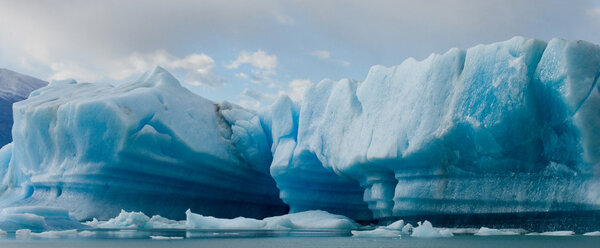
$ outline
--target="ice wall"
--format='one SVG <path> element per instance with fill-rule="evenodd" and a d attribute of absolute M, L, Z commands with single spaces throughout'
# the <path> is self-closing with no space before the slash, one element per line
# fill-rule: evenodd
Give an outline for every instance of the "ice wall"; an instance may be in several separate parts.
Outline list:
<path fill-rule="evenodd" d="M 229 103 L 216 104 L 184 89 L 174 77 L 160 67 L 135 82 L 121 85 L 77 83 L 73 81 L 53 82 L 48 86 L 32 93 L 30 98 L 14 105 L 13 143 L 0 150 L 0 161 L 6 161 L 7 154 L 11 154 L 8 166 L 0 166 L 0 172 L 5 171 L 0 206 L 53 206 L 68 209 L 77 219 L 108 218 L 117 214 L 122 209 L 135 210 L 180 219 L 187 208 L 199 213 L 222 217 L 248 216 L 256 218 L 286 213 L 287 208 L 278 197 L 278 191 L 268 171 L 271 160 L 267 139 L 257 115 L 253 112 Z"/>
<path fill-rule="evenodd" d="M 302 185 L 296 178 L 308 178 L 313 181 L 331 182 L 331 172 L 341 179 L 356 181 L 364 190 L 362 200 L 367 203 L 375 218 L 424 214 L 498 213 L 561 211 L 600 209 L 596 173 L 600 165 L 600 89 L 597 83 L 600 70 L 600 48 L 590 43 L 555 39 L 548 43 L 539 40 L 516 37 L 508 41 L 474 47 L 466 50 L 452 49 L 443 55 L 434 54 L 422 61 L 410 59 L 395 67 L 373 66 L 364 82 L 324 80 L 308 90 L 298 112 L 297 136 L 284 142 L 273 136 L 274 160 L 271 171 L 282 193 L 282 199 L 293 209 L 310 209 L 303 193 L 284 194 L 295 186 Z M 341 200 L 332 189 L 357 192 L 351 186 L 335 187 L 325 185 L 310 193 L 313 197 L 308 202 L 315 208 L 323 207 L 320 198 L 334 200 L 338 205 L 357 204 L 356 198 Z M 273 106 L 273 116 L 279 116 L 281 101 Z M 315 170 L 328 177 L 314 175 Z M 291 126 L 288 133 L 295 133 Z"/>

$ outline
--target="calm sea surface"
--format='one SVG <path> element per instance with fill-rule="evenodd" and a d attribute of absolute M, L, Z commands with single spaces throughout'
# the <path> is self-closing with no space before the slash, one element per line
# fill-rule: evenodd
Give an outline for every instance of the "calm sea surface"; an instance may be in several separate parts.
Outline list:
<path fill-rule="evenodd" d="M 484 247 L 489 248 L 498 247 L 519 248 L 517 247 L 538 248 L 567 247 L 600 247 L 600 237 L 592 237 L 579 235 L 564 237 L 540 236 L 492 236 L 484 237 L 469 235 L 459 235 L 449 238 L 427 239 L 420 239 L 408 237 L 396 238 L 355 238 L 347 236 L 342 236 L 338 233 L 300 232 L 271 233 L 267 232 L 173 232 L 151 233 L 135 231 L 111 231 L 106 232 L 98 232 L 90 237 L 63 237 L 55 239 L 42 239 L 38 238 L 24 239 L 17 239 L 13 236 L 0 237 L 0 248 L 55 247 L 67 248 L 74 247 L 99 247 L 103 248 L 118 247 L 126 247 L 130 248 L 141 247 L 207 247 L 230 248 L 244 247 L 253 248 L 281 247 L 290 248 L 313 247 L 367 248 L 372 247 L 408 247 L 412 248 L 429 247 Z M 150 239 L 149 234 L 154 235 L 160 234 L 171 237 L 184 237 L 184 239 L 176 240 L 162 240 Z"/>

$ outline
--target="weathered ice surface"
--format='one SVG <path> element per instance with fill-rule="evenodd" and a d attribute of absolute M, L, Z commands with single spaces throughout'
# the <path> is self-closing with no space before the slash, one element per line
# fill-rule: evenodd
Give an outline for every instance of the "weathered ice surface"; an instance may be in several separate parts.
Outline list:
<path fill-rule="evenodd" d="M 284 99 L 274 105 L 265 119 L 271 122 L 274 158 L 271 170 L 284 200 L 292 210 L 328 207 L 332 213 L 341 213 L 361 204 L 351 183 L 335 187 L 331 182 L 354 181 L 360 185 L 362 198 L 375 218 L 427 214 L 471 214 L 595 210 L 600 209 L 600 201 L 597 174 L 600 164 L 600 48 L 587 42 L 555 39 L 548 43 L 539 40 L 516 37 L 508 41 L 474 47 L 466 50 L 452 49 L 444 54 L 434 54 L 422 61 L 410 59 L 395 67 L 373 66 L 364 82 L 324 80 L 308 90 L 299 108 L 283 107 Z M 309 186 L 311 191 L 294 189 Z M 286 123 L 283 128 L 276 123 Z"/>
<path fill-rule="evenodd" d="M 68 209 L 75 218 L 82 220 L 94 218 L 106 219 L 119 213 L 122 208 L 179 219 L 183 217 L 186 209 L 190 208 L 195 212 L 218 217 L 262 217 L 287 213 L 287 208 L 278 197 L 279 193 L 269 173 L 271 158 L 267 141 L 258 116 L 253 112 L 228 103 L 215 104 L 184 89 L 174 77 L 160 67 L 136 82 L 115 87 L 108 84 L 90 84 L 71 81 L 55 82 L 35 92 L 26 100 L 15 104 L 13 136 L 14 142 L 0 150 L 0 171 L 3 176 L 1 206 L 50 206 Z"/>

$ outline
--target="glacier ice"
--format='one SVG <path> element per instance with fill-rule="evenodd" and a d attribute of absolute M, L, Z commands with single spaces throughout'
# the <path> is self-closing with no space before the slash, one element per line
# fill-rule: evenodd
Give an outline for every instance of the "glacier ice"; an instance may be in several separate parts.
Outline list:
<path fill-rule="evenodd" d="M 78 220 L 107 219 L 116 215 L 122 209 L 132 209 L 171 218 L 182 218 L 186 209 L 221 217 L 245 216 L 262 217 L 286 213 L 287 208 L 278 197 L 278 191 L 269 173 L 271 158 L 268 142 L 256 113 L 229 103 L 216 104 L 184 89 L 174 77 L 160 67 L 134 82 L 115 86 L 99 83 L 77 83 L 73 81 L 57 81 L 32 93 L 28 99 L 14 104 L 14 142 L 0 150 L 0 171 L 4 176 L 0 207 L 46 205 L 66 208 Z M 11 153 L 8 165 L 5 160 Z"/>
<path fill-rule="evenodd" d="M 433 54 L 421 62 L 411 58 L 394 67 L 373 66 L 363 83 L 345 79 L 338 81 L 324 80 L 308 89 L 298 109 L 288 105 L 284 116 L 281 100 L 274 104 L 266 119 L 288 123 L 288 127 L 278 129 L 273 123 L 271 131 L 289 135 L 272 137 L 273 162 L 271 172 L 281 191 L 282 199 L 292 210 L 330 207 L 330 212 L 358 216 L 348 211 L 348 205 L 359 207 L 362 202 L 367 203 L 374 218 L 383 218 L 433 214 L 473 214 L 597 210 L 600 202 L 596 173 L 600 165 L 600 107 L 600 48 L 592 43 L 554 39 L 547 43 L 540 40 L 516 37 L 507 41 L 473 47 L 466 50 L 453 49 L 443 54 Z M 358 182 L 360 194 L 350 182 L 345 186 L 318 185 L 316 177 L 330 184 L 332 172 L 340 179 Z M 310 185 L 310 189 L 300 192 L 286 193 L 298 185 Z M 324 203 L 328 198 L 343 204 L 333 204 L 344 209 L 336 209 Z M 299 119 L 288 118 L 290 112 Z"/>
<path fill-rule="evenodd" d="M 183 218 L 186 209 L 191 209 L 186 216 L 202 227 L 240 226 L 253 229 L 273 222 L 282 227 L 298 226 L 306 211 L 322 210 L 360 221 L 410 219 L 440 215 L 452 216 L 473 214 L 554 213 L 600 210 L 600 84 L 600 46 L 586 42 L 556 39 L 545 41 L 516 37 L 510 40 L 466 49 L 452 49 L 443 54 L 433 54 L 420 62 L 411 58 L 394 67 L 373 66 L 364 81 L 325 79 L 307 89 L 301 103 L 293 102 L 288 96 L 281 96 L 273 105 L 255 112 L 227 102 L 216 104 L 185 90 L 170 74 L 159 68 L 135 82 L 116 86 L 68 81 L 56 82 L 33 92 L 28 99 L 14 105 L 13 143 L 0 148 L 0 207 L 29 206 L 52 206 L 68 209 L 77 220 L 100 219 L 102 223 L 125 209 L 163 216 L 156 223 L 179 225 L 165 220 Z M 133 214 L 122 218 L 128 219 L 149 223 L 151 217 Z M 300 218 L 261 219 L 268 216 L 285 214 L 289 211 Z M 411 230 L 418 236 L 430 229 L 424 224 Z M 394 229 L 408 232 L 412 226 L 399 224 Z M 243 216 L 229 223 L 220 219 Z"/>

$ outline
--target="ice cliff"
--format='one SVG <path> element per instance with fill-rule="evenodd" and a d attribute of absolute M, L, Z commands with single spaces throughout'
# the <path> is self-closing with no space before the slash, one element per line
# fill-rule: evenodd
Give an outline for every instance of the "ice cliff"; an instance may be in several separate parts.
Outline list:
<path fill-rule="evenodd" d="M 262 217 L 285 213 L 287 208 L 278 197 L 278 191 L 269 173 L 271 157 L 267 140 L 258 117 L 255 113 L 228 103 L 215 104 L 184 89 L 174 77 L 160 67 L 135 82 L 114 87 L 108 84 L 77 83 L 73 81 L 53 82 L 46 87 L 33 92 L 28 99 L 14 104 L 14 142 L 0 150 L 0 175 L 4 175 L 0 207 L 13 206 L 50 206 L 68 209 L 77 219 L 108 218 L 116 215 L 122 209 L 130 209 L 172 218 L 181 218 L 186 209 L 209 215 L 224 217 L 236 217 L 241 213 L 250 217 Z"/>
<path fill-rule="evenodd" d="M 427 214 L 500 213 L 561 211 L 599 209 L 597 174 L 600 164 L 600 47 L 586 42 L 555 39 L 549 42 L 516 37 L 508 41 L 474 47 L 466 50 L 452 49 L 444 54 L 434 54 L 422 61 L 410 59 L 395 67 L 373 66 L 364 82 L 323 80 L 307 91 L 299 107 L 292 106 L 286 98 L 280 99 L 265 116 L 271 124 L 274 157 L 271 172 L 281 192 L 282 199 L 295 211 L 317 207 L 361 219 L 361 203 L 366 203 L 375 218 Z"/>
<path fill-rule="evenodd" d="M 54 206 L 69 209 L 77 219 L 107 218 L 124 209 L 176 218 L 188 208 L 197 213 L 219 217 L 261 217 L 291 212 L 319 209 L 361 220 L 440 214 L 488 214 L 600 210 L 600 84 L 600 46 L 585 42 L 554 39 L 549 42 L 517 37 L 510 40 L 463 50 L 453 49 L 443 54 L 434 54 L 422 61 L 409 59 L 394 67 L 374 66 L 362 82 L 345 79 L 339 81 L 325 80 L 309 88 L 300 104 L 284 96 L 268 108 L 256 112 L 228 103 L 215 104 L 186 90 L 169 74 L 160 68 L 136 82 L 115 87 L 109 85 L 56 82 L 33 93 L 30 98 L 14 105 L 14 142 L 0 150 L 0 175 L 4 175 L 0 206 Z"/>

